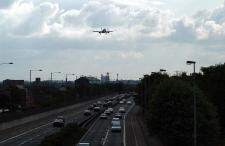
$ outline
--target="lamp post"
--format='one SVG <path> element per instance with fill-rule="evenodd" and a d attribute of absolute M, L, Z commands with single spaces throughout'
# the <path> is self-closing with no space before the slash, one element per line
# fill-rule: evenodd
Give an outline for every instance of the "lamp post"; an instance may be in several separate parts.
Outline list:
<path fill-rule="evenodd" d="M 196 110 L 197 107 L 195 106 L 197 106 L 196 103 L 195 88 L 195 66 L 196 62 L 194 61 L 186 61 L 187 66 L 188 65 L 192 65 L 193 63 L 193 91 L 194 105 L 194 114 L 193 112 L 194 116 L 194 128 L 193 126 L 194 130 L 193 134 L 194 140 L 194 146 L 197 146 L 197 117 L 196 113 L 197 115 Z"/>
<path fill-rule="evenodd" d="M 70 75 L 76 75 L 74 74 L 66 74 L 66 83 L 67 81 L 67 76 Z"/>
<path fill-rule="evenodd" d="M 13 64 L 13 62 L 10 62 L 6 63 L 0 63 L 0 65 L 9 64 Z"/>
<path fill-rule="evenodd" d="M 42 71 L 42 69 L 38 69 L 40 70 L 30 70 L 30 84 L 31 86 L 31 82 L 32 78 L 31 80 L 32 75 L 32 71 Z"/>
<path fill-rule="evenodd" d="M 52 82 L 53 74 L 58 73 L 62 73 L 60 72 L 51 72 L 51 84 Z"/>
<path fill-rule="evenodd" d="M 162 72 L 166 72 L 166 70 L 164 69 L 160 69 L 160 74 Z"/>

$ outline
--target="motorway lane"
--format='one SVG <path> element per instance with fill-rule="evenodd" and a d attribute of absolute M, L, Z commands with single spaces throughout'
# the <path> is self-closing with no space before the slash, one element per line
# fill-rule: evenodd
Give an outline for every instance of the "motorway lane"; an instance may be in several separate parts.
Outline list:
<path fill-rule="evenodd" d="M 150 137 L 145 137 L 147 136 L 143 134 L 146 133 L 146 129 L 143 129 L 143 127 L 141 127 L 141 123 L 143 119 L 140 119 L 139 114 L 140 114 L 140 110 L 138 106 L 135 106 L 129 113 L 126 119 L 126 142 L 127 146 L 148 146 L 149 144 L 148 142 L 149 138 Z M 152 141 L 150 145 L 159 145 Z M 146 126 L 145 128 L 147 128 Z"/>
<path fill-rule="evenodd" d="M 60 128 L 53 127 L 51 122 L 49 124 L 39 129 L 35 130 L 31 132 L 25 133 L 25 134 L 14 138 L 5 142 L 0 144 L 0 146 L 26 146 L 31 145 L 29 146 L 34 146 L 40 143 L 41 140 L 46 136 L 56 132 L 60 130 Z M 85 117 L 83 115 L 83 109 L 82 111 L 76 114 L 75 115 L 78 120 L 79 120 Z M 70 117 L 66 116 L 66 123 L 72 122 L 74 119 L 74 117 Z"/>
<path fill-rule="evenodd" d="M 16 137 L 13 137 L 7 140 L 3 141 L 0 142 L 0 146 L 33 146 L 38 145 L 45 136 L 49 135 L 58 131 L 59 131 L 60 128 L 54 128 L 52 125 L 52 121 L 51 122 L 47 122 L 49 123 L 45 125 L 44 126 L 37 129 L 33 130 L 29 132 L 26 131 L 25 133 L 21 135 L 17 135 Z M 73 122 L 75 120 L 82 120 L 87 117 L 83 115 L 83 111 L 88 107 L 90 103 L 86 104 L 85 105 L 85 106 L 81 108 L 76 112 L 75 112 L 72 110 L 67 113 L 67 115 L 63 115 L 65 118 L 67 123 Z M 104 98 L 100 99 L 103 100 Z M 55 119 L 51 119 L 53 120 Z"/>
<path fill-rule="evenodd" d="M 111 132 L 111 122 L 114 115 L 119 109 L 119 107 L 124 106 L 127 112 L 130 107 L 131 109 L 131 105 L 123 104 L 118 104 L 113 108 L 114 110 L 113 114 L 109 115 L 107 120 L 98 118 L 92 126 L 87 132 L 84 136 L 80 141 L 80 142 L 84 142 L 91 143 L 92 146 L 102 146 L 102 142 L 103 142 L 105 146 L 122 146 L 123 144 L 123 119 L 120 120 L 122 127 L 122 131 L 120 132 Z M 105 141 L 101 141 L 104 137 L 105 139 Z M 131 97 L 130 99 L 127 100 L 131 100 Z M 107 134 L 107 138 L 105 138 L 106 137 Z M 107 132 L 108 130 L 108 134 Z"/>

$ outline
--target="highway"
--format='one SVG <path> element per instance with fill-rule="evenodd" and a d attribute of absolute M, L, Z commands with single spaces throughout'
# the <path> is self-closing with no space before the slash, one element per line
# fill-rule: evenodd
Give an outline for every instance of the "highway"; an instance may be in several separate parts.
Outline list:
<path fill-rule="evenodd" d="M 4 131 L 0 131 L 0 146 L 35 146 L 39 144 L 43 138 L 60 130 L 60 128 L 56 128 L 52 126 L 52 122 L 56 116 L 54 115 L 42 120 L 41 118 L 40 121 L 36 121 L 26 124 L 13 128 Z M 78 108 L 67 111 L 63 113 L 57 114 L 64 116 L 66 120 L 66 124 L 71 122 L 84 120 L 87 117 L 83 115 L 83 111 L 92 103 L 96 102 L 98 100 L 102 100 L 109 97 L 102 97 L 104 98 L 97 99 L 94 101 L 89 101 L 84 103 Z"/>
<path fill-rule="evenodd" d="M 133 106 L 134 105 L 127 105 L 126 103 L 122 104 L 119 104 L 119 102 L 114 108 L 113 107 L 114 111 L 107 119 L 102 119 L 98 118 L 95 122 L 89 129 L 85 135 L 84 135 L 80 141 L 82 143 L 90 143 L 91 145 L 92 146 L 99 146 L 103 145 L 108 146 L 123 146 L 124 136 L 124 127 L 123 123 L 124 123 L 123 119 L 120 120 L 120 122 L 122 126 L 122 131 L 120 132 L 111 132 L 111 122 L 114 115 L 119 109 L 119 107 L 124 106 L 126 110 L 127 113 L 126 113 L 122 116 L 126 115 Z M 129 100 L 131 100 L 130 98 Z"/>

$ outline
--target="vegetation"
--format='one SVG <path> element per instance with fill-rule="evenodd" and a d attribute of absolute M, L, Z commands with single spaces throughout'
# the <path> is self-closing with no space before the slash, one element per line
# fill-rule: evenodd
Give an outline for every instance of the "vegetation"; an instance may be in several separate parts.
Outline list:
<path fill-rule="evenodd" d="M 213 66 L 201 68 L 202 73 L 198 73 L 187 76 L 184 72 L 182 75 L 169 77 L 167 74 L 155 73 L 151 75 L 145 75 L 137 89 L 139 94 L 138 102 L 142 107 L 143 113 L 147 118 L 146 120 L 148 124 L 149 130 L 153 135 L 157 135 L 166 145 L 193 145 L 193 95 L 196 95 L 197 105 L 197 140 L 199 146 L 216 146 L 224 143 L 225 125 L 225 63 Z"/>
<path fill-rule="evenodd" d="M 166 145 L 170 146 L 179 145 L 186 146 L 193 145 L 193 94 L 195 94 L 197 101 L 197 125 L 198 137 L 197 141 L 199 146 L 214 146 L 218 145 L 219 129 L 217 115 L 212 105 L 205 98 L 202 94 L 199 89 L 193 89 L 189 84 L 184 82 L 180 80 L 172 79 L 168 79 L 161 82 L 157 87 L 149 103 L 148 123 L 149 129 L 161 139 Z"/>
<path fill-rule="evenodd" d="M 65 127 L 58 132 L 48 136 L 43 140 L 39 146 L 73 146 L 77 144 L 82 136 L 83 136 L 86 131 L 86 130 L 79 127 L 75 124 L 67 124 Z"/>

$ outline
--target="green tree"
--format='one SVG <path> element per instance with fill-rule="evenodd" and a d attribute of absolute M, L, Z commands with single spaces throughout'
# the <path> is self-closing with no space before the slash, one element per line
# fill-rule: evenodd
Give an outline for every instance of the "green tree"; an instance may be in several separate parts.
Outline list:
<path fill-rule="evenodd" d="M 178 79 L 174 79 L 170 78 L 160 82 L 155 91 L 149 103 L 148 124 L 149 130 L 160 138 L 165 145 L 170 146 L 179 146 L 177 145 L 188 146 L 193 145 L 193 94 L 194 92 L 197 100 L 197 118 L 198 146 L 218 146 L 219 126 L 216 113 L 213 105 L 209 103 L 198 88 L 193 89 L 191 85 L 186 82 L 182 81 Z"/>

